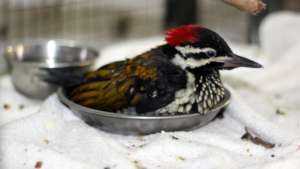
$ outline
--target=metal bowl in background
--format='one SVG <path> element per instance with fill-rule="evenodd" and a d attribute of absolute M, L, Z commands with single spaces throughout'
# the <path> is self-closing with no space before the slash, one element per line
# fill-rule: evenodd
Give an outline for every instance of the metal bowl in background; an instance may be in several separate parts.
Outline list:
<path fill-rule="evenodd" d="M 67 96 L 66 92 L 62 87 L 58 91 L 58 96 L 61 102 L 71 109 L 73 112 L 87 123 L 93 126 L 99 127 L 100 129 L 115 133 L 126 134 L 148 134 L 163 131 L 171 131 L 186 130 L 194 128 L 203 126 L 207 124 L 211 121 L 222 111 L 229 105 L 231 96 L 229 91 L 227 89 L 225 90 L 226 94 L 224 99 L 207 114 L 203 115 L 197 113 L 193 114 L 180 115 L 158 116 L 127 115 L 123 114 L 103 111 L 90 108 L 82 106 L 70 100 Z"/>
<path fill-rule="evenodd" d="M 48 69 L 54 69 L 60 71 L 66 72 L 67 71 L 78 74 L 83 73 L 90 69 L 98 55 L 98 51 L 93 49 L 84 47 L 69 45 L 52 40 L 47 41 L 42 41 L 35 43 L 27 43 L 7 46 L 4 52 L 4 55 L 12 72 L 12 80 L 13 84 L 18 91 L 23 94 L 29 97 L 37 99 L 43 99 L 52 93 L 56 91 L 58 86 L 49 83 L 43 80 L 44 79 L 50 78 L 50 77 L 45 70 Z"/>

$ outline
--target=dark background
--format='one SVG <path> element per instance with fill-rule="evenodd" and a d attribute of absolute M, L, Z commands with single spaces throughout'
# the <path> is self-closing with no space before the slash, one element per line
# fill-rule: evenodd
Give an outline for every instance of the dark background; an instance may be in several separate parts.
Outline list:
<path fill-rule="evenodd" d="M 258 43 L 257 32 L 259 25 L 265 16 L 273 12 L 285 10 L 296 11 L 300 11 L 300 5 L 299 0 L 265 0 L 268 6 L 267 10 L 256 16 L 251 16 L 232 7 L 223 3 L 221 0 L 156 0 L 121 0 L 0 0 L 1 13 L 0 18 L 0 40 L 4 42 L 21 41 L 35 39 L 71 39 L 82 43 L 102 46 L 110 44 L 123 39 L 143 38 L 162 35 L 166 28 L 178 25 L 192 23 L 196 23 L 204 25 L 222 34 L 226 38 L 236 42 L 247 43 Z"/>

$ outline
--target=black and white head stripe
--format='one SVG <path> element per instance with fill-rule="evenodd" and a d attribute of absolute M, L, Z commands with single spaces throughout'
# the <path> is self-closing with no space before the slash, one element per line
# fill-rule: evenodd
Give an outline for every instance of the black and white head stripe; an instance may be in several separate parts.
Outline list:
<path fill-rule="evenodd" d="M 201 48 L 203 49 L 195 47 L 193 47 L 188 45 L 186 46 L 178 46 L 174 48 L 184 56 L 186 56 L 190 54 L 199 54 L 201 53 L 210 54 L 210 56 L 208 55 L 210 57 L 212 57 L 216 55 L 216 51 L 213 49 L 208 47 L 206 48 Z"/>
<path fill-rule="evenodd" d="M 227 57 L 225 56 L 216 56 L 216 51 L 213 49 L 208 47 L 206 48 L 198 48 L 187 45 L 188 46 L 177 46 L 176 49 L 179 53 L 175 55 L 175 56 L 172 61 L 173 61 L 174 64 L 178 65 L 183 68 L 195 68 L 203 66 L 208 64 L 212 62 L 223 62 L 225 61 Z"/>

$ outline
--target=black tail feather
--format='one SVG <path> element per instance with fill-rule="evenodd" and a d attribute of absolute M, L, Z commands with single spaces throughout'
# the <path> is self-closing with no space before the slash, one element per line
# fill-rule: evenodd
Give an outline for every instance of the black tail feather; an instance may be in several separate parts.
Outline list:
<path fill-rule="evenodd" d="M 41 68 L 42 71 L 43 69 L 43 75 L 40 75 L 39 77 L 48 82 L 54 84 L 67 88 L 72 88 L 81 84 L 84 82 L 84 74 L 83 72 L 76 69 L 68 70 L 61 68 Z"/>

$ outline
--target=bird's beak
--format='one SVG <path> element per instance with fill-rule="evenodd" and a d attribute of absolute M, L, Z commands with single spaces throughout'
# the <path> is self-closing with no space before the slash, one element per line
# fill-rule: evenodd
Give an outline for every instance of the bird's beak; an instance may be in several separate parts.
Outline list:
<path fill-rule="evenodd" d="M 256 68 L 260 68 L 264 67 L 260 64 L 256 62 L 246 58 L 240 56 L 235 54 L 231 54 L 231 56 L 227 57 L 225 61 L 224 62 L 223 68 L 226 69 L 233 69 L 239 67 L 243 67 Z"/>

